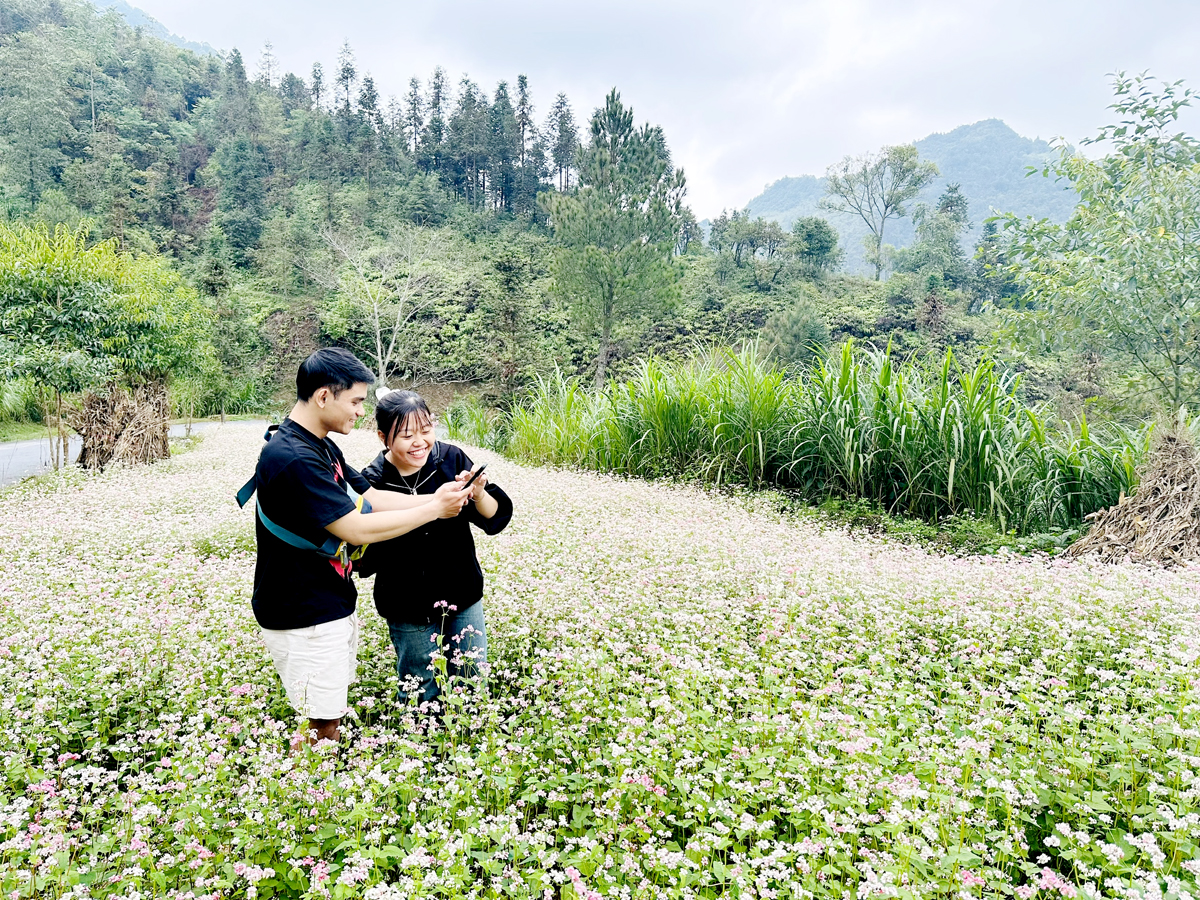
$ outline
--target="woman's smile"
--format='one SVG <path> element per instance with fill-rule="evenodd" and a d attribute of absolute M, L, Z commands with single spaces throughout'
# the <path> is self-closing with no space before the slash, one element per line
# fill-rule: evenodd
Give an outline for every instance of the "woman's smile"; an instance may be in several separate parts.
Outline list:
<path fill-rule="evenodd" d="M 400 423 L 393 433 L 390 439 L 381 430 L 378 435 L 388 449 L 389 459 L 402 475 L 411 474 L 422 469 L 436 444 L 434 421 L 428 417 L 423 420 L 414 419 Z"/>

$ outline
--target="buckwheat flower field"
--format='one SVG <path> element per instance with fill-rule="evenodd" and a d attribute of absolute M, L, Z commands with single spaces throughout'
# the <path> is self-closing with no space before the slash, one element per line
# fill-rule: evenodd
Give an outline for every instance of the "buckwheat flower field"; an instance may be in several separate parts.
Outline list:
<path fill-rule="evenodd" d="M 485 695 L 455 694 L 444 725 L 426 733 L 396 691 L 392 648 L 363 588 L 360 676 L 343 745 L 290 756 L 286 741 L 296 725 L 251 615 L 252 517 L 232 501 L 261 447 L 256 431 L 228 429 L 157 467 L 51 478 L 0 493 L 0 750 L 4 792 L 0 824 L 0 887 L 6 897 L 247 898 L 287 897 L 760 898 L 1108 897 L 1193 900 L 1200 866 L 1200 709 L 1196 695 L 1200 639 L 1200 574 L 1017 558 L 945 558 L 780 518 L 766 496 L 750 502 L 688 488 L 521 467 L 496 457 L 488 473 L 515 498 L 517 518 L 499 538 L 477 538 L 489 585 L 486 601 L 492 671 Z M 364 463 L 377 451 L 372 437 L 356 433 L 343 441 L 352 462 Z"/>

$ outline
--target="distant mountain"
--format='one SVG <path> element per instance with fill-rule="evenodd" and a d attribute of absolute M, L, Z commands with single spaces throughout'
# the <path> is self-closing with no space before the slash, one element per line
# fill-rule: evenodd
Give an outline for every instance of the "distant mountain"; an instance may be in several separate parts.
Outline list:
<path fill-rule="evenodd" d="M 141 28 L 146 33 L 176 46 L 203 55 L 222 56 L 220 52 L 207 43 L 186 40 L 168 31 L 166 27 L 143 11 L 130 5 L 124 0 L 92 0 L 93 5 L 102 10 L 113 9 L 132 27 Z"/>
<path fill-rule="evenodd" d="M 915 143 L 921 157 L 936 162 L 941 174 L 916 200 L 933 203 L 949 183 L 958 183 L 968 202 L 973 227 L 963 241 L 972 248 L 980 236 L 982 220 L 998 212 L 1012 212 L 1061 222 L 1068 218 L 1075 203 L 1075 193 L 1038 174 L 1027 175 L 1028 166 L 1041 168 L 1053 153 L 1047 142 L 1022 137 L 997 118 L 959 127 L 948 133 L 933 134 Z M 824 177 L 808 175 L 781 178 L 748 203 L 747 208 L 752 216 L 776 220 L 789 229 L 798 217 L 816 215 L 826 218 L 838 229 L 845 254 L 845 270 L 853 272 L 866 272 L 862 242 L 868 231 L 858 218 L 821 209 L 818 204 L 824 193 Z M 884 236 L 885 242 L 898 247 L 911 243 L 914 233 L 910 219 L 888 221 Z"/>

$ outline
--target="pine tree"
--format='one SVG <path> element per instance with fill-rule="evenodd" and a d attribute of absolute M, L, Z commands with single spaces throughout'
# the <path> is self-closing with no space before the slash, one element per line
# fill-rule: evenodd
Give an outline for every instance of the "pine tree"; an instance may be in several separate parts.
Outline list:
<path fill-rule="evenodd" d="M 424 121 L 424 102 L 421 92 L 421 84 L 419 79 L 414 76 L 410 81 L 409 91 L 406 97 L 404 128 L 407 146 L 413 156 L 417 155 L 420 143 Z"/>
<path fill-rule="evenodd" d="M 525 164 L 520 167 L 517 190 L 514 201 L 514 208 L 517 213 L 530 215 L 535 214 L 537 206 L 537 197 L 551 177 L 547 162 L 547 151 L 544 137 L 535 130 L 533 138 L 527 150 Z"/>
<path fill-rule="evenodd" d="M 325 217 L 327 226 L 334 222 L 334 198 L 342 183 L 342 151 L 343 145 L 339 140 L 332 118 L 323 115 L 311 124 L 316 133 L 310 134 L 306 144 L 309 151 L 308 168 L 324 187 L 325 199 Z"/>
<path fill-rule="evenodd" d="M 534 115 L 535 111 L 530 94 L 527 75 L 518 75 L 517 83 L 518 89 L 515 113 L 516 123 L 519 133 L 519 162 L 521 166 L 525 166 L 529 146 L 535 135 Z"/>
<path fill-rule="evenodd" d="M 519 135 L 520 163 L 517 172 L 512 205 L 514 212 L 525 215 L 535 214 L 537 197 L 549 175 L 546 159 L 546 140 L 539 132 L 534 119 L 535 111 L 526 76 L 520 75 L 518 79 L 518 95 L 515 117 Z"/>
<path fill-rule="evenodd" d="M 382 126 L 380 132 L 380 167 L 381 177 L 387 177 L 388 173 L 395 174 L 405 169 L 400 159 L 409 155 L 404 126 L 405 118 L 403 104 L 397 96 L 389 94 L 386 111 L 381 114 Z"/>
<path fill-rule="evenodd" d="M 419 156 L 423 168 L 428 172 L 441 173 L 443 168 L 446 136 L 446 127 L 444 111 L 447 100 L 446 79 L 445 72 L 441 67 L 437 67 L 430 78 L 428 92 L 428 123 L 422 135 Z"/>
<path fill-rule="evenodd" d="M 273 51 L 273 46 L 269 40 L 264 44 L 258 65 L 257 81 L 269 88 L 273 88 L 279 80 L 279 66 L 278 61 Z"/>
<path fill-rule="evenodd" d="M 314 62 L 311 72 L 311 95 L 314 106 L 318 110 L 322 108 L 324 85 L 324 77 L 323 68 L 320 62 Z"/>
<path fill-rule="evenodd" d="M 348 117 L 352 109 L 351 100 L 353 89 L 357 79 L 357 71 L 353 51 L 347 40 L 343 45 L 339 53 L 337 75 L 337 83 L 342 99 L 341 113 Z"/>
<path fill-rule="evenodd" d="M 363 84 L 358 96 L 358 112 L 368 126 L 377 132 L 382 130 L 383 124 L 382 116 L 379 105 L 379 96 L 372 77 L 369 73 L 363 78 Z"/>
<path fill-rule="evenodd" d="M 547 138 L 553 163 L 558 179 L 560 191 L 564 191 L 570 186 L 570 170 L 574 167 L 579 140 L 577 126 L 567 96 L 559 92 L 547 121 Z"/>
<path fill-rule="evenodd" d="M 240 51 L 235 47 L 231 52 L 226 64 L 226 90 L 239 94 L 245 94 L 248 88 L 248 81 L 244 61 Z"/>
<path fill-rule="evenodd" d="M 465 77 L 460 84 L 458 101 L 448 127 L 448 142 L 452 166 L 452 171 L 443 172 L 443 176 L 473 206 L 482 206 L 488 186 L 489 154 L 491 143 L 489 105 L 486 97 L 472 81 Z"/>
<path fill-rule="evenodd" d="M 498 85 L 489 114 L 489 135 L 488 146 L 489 172 L 494 205 L 497 209 L 512 210 L 515 191 L 518 161 L 521 155 L 520 148 L 519 125 L 509 96 L 506 82 L 501 81 Z"/>
<path fill-rule="evenodd" d="M 0 61 L 9 89 L 0 94 L 0 121 L 5 127 L 0 143 L 10 170 L 21 186 L 28 209 L 35 207 L 44 189 L 54 183 L 53 173 L 66 161 L 61 148 L 68 144 L 76 132 L 70 120 L 69 86 L 63 64 L 63 48 L 55 46 L 50 39 L 52 33 L 24 34 L 6 40 L 0 51 Z"/>
<path fill-rule="evenodd" d="M 245 136 L 234 138 L 221 148 L 218 163 L 220 186 L 218 197 L 218 219 L 232 249 L 235 262 L 244 267 L 252 261 L 251 251 L 258 245 L 265 216 L 265 185 L 269 171 L 267 161 L 261 149 Z"/>
<path fill-rule="evenodd" d="M 404 144 L 414 159 L 421 145 L 421 128 L 425 128 L 425 98 L 421 96 L 421 79 L 415 76 L 408 81 L 408 93 L 404 98 Z"/>
<path fill-rule="evenodd" d="M 198 284 L 203 294 L 210 297 L 217 297 L 226 293 L 232 285 L 231 269 L 232 263 L 224 233 L 218 225 L 213 225 L 207 231 L 205 251 L 200 263 L 198 280 Z"/>
<path fill-rule="evenodd" d="M 223 133 L 229 135 L 257 134 L 259 126 L 258 107 L 251 93 L 243 58 L 235 47 L 231 52 L 225 66 L 225 74 L 221 97 L 219 120 Z"/>
<path fill-rule="evenodd" d="M 300 77 L 289 71 L 281 80 L 279 91 L 280 95 L 284 102 L 284 110 L 290 112 L 297 109 L 309 109 L 312 104 L 309 88 Z"/>
<path fill-rule="evenodd" d="M 1024 290 L 1011 271 L 1011 262 L 1002 238 L 995 222 L 985 221 L 980 239 L 976 246 L 971 268 L 980 303 L 989 302 L 995 305 L 1019 307 Z"/>
<path fill-rule="evenodd" d="M 633 127 L 633 111 L 623 105 L 615 88 L 591 118 L 589 143 L 579 158 L 580 187 L 576 193 L 546 193 L 541 197 L 552 221 L 557 241 L 555 287 L 570 306 L 577 329 L 598 341 L 594 380 L 598 390 L 604 388 L 608 365 L 621 329 L 632 330 L 663 310 L 676 291 L 679 272 L 672 258 L 683 219 L 684 175 L 672 166 L 661 128 L 645 125 L 639 129 Z"/>
<path fill-rule="evenodd" d="M 358 136 L 357 147 L 366 181 L 368 203 L 373 204 L 381 134 L 383 127 L 382 116 L 380 111 L 378 94 L 372 77 L 368 73 L 363 80 L 363 85 L 359 93 L 357 114 L 359 122 L 357 128 Z"/>
<path fill-rule="evenodd" d="M 387 107 L 383 119 L 386 130 L 392 135 L 400 135 L 403 142 L 405 116 L 401 101 L 394 95 L 389 95 Z"/>

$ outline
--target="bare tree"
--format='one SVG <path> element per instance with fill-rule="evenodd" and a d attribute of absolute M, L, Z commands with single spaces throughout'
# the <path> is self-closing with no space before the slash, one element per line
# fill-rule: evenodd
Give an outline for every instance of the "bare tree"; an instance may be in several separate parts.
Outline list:
<path fill-rule="evenodd" d="M 414 321 L 434 300 L 446 249 L 443 239 L 435 230 L 412 227 L 400 227 L 383 242 L 368 232 L 350 232 L 327 226 L 320 234 L 330 253 L 329 266 L 323 268 L 317 261 L 301 261 L 306 270 L 319 284 L 335 292 L 334 329 L 361 353 L 371 359 L 380 386 L 385 386 L 390 373 L 403 366 L 415 372 L 417 363 L 412 352 L 415 341 Z"/>
<path fill-rule="evenodd" d="M 826 174 L 826 194 L 820 206 L 834 211 L 854 213 L 862 219 L 870 233 L 866 240 L 869 261 L 875 265 L 876 281 L 881 278 L 884 260 L 883 234 L 887 219 L 906 216 L 904 204 L 913 198 L 939 174 L 935 163 L 920 160 L 917 149 L 912 144 L 885 147 L 877 153 L 855 157 L 847 156 L 840 163 L 830 166 Z"/>

